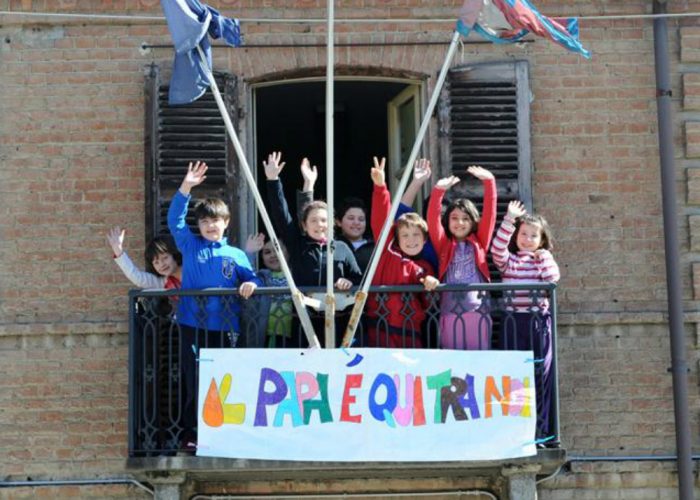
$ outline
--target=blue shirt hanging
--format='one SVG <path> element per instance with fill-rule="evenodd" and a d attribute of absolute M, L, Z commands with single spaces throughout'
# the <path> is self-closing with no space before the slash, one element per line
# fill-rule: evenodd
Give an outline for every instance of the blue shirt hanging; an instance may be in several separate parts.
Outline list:
<path fill-rule="evenodd" d="M 169 104 L 174 105 L 191 103 L 203 95 L 211 83 L 202 68 L 197 46 L 200 45 L 207 59 L 206 64 L 212 68 L 210 36 L 215 39 L 221 38 L 230 46 L 237 47 L 241 45 L 240 25 L 238 19 L 231 19 L 221 15 L 217 10 L 195 0 L 160 0 L 175 49 L 175 55 L 169 93 Z"/>

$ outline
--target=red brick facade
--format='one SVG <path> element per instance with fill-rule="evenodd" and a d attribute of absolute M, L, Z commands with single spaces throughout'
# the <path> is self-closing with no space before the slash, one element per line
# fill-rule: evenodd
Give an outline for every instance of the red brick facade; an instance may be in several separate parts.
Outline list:
<path fill-rule="evenodd" d="M 142 43 L 169 44 L 164 23 L 0 15 L 0 347 L 1 353 L 0 472 L 9 478 L 110 477 L 126 475 L 127 361 L 127 282 L 111 261 L 104 232 L 113 224 L 128 225 L 126 246 L 140 263 L 144 241 L 144 68 L 153 61 L 169 70 L 171 49 L 139 50 Z M 520 46 L 466 45 L 453 64 L 514 59 L 530 61 L 533 201 L 536 210 L 548 218 L 556 237 L 555 255 L 562 269 L 559 297 L 559 335 L 562 441 L 570 455 L 672 455 L 675 451 L 669 353 L 658 152 L 652 22 L 648 20 L 581 20 L 581 40 L 594 53 L 590 62 L 540 40 Z M 682 256 L 693 430 L 698 423 L 696 311 L 700 298 L 700 38 L 699 17 L 669 21 L 679 202 L 677 222 L 682 229 Z M 390 23 L 380 24 L 338 23 L 336 41 L 377 44 L 336 49 L 337 74 L 417 74 L 431 90 L 450 37 L 451 23 Z M 540 498 L 671 498 L 676 493 L 673 462 L 573 463 L 571 470 L 540 486 Z M 240 77 L 241 130 L 248 128 L 251 110 L 246 108 L 249 83 L 324 69 L 325 47 L 216 49 L 215 65 Z M 458 2 L 350 0 L 336 3 L 337 18 L 452 18 Z M 54 1 L 0 0 L 0 10 L 131 15 L 161 15 L 156 1 Z M 233 0 L 210 3 L 242 18 L 324 18 L 325 1 Z M 326 44 L 324 23 L 244 23 L 247 44 Z M 635 0 L 603 5 L 599 2 L 541 0 L 536 3 L 547 15 L 649 14 L 652 3 Z M 112 487 L 0 490 L 0 497 L 137 497 L 138 488 Z M 700 1 L 689 0 L 669 8 L 700 13 Z M 446 41 L 445 45 L 382 45 L 394 41 Z M 436 126 L 431 126 L 432 145 L 436 144 Z"/>

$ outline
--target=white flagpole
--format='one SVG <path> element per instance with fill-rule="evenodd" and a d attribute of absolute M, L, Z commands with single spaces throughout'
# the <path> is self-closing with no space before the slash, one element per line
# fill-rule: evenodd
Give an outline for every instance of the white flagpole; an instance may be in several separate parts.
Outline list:
<path fill-rule="evenodd" d="M 326 135 L 326 194 L 328 209 L 328 226 L 326 246 L 326 256 L 327 260 L 326 271 L 325 329 L 325 347 L 330 349 L 335 348 L 335 313 L 336 307 L 334 291 L 334 244 L 333 240 L 334 234 L 334 180 L 334 0 L 328 0 L 327 41 L 327 64 L 325 121 Z"/>
<path fill-rule="evenodd" d="M 390 212 L 384 224 L 371 261 L 360 288 L 355 297 L 355 302 L 349 322 L 342 341 L 342 346 L 347 347 L 351 346 L 361 313 L 366 301 L 368 292 L 391 228 L 401 199 L 408 183 L 424 137 L 445 80 L 460 38 L 459 32 L 455 30 L 444 62 L 437 80 L 430 100 L 424 115 L 411 152 L 404 169 L 402 177 L 393 197 Z"/>
<path fill-rule="evenodd" d="M 319 341 L 316 336 L 304 303 L 305 296 L 296 288 L 291 272 L 285 259 L 279 242 L 267 212 L 241 145 L 239 141 L 233 125 L 212 73 L 207 64 L 207 60 L 204 53 L 199 45 L 197 47 L 201 61 L 201 66 L 209 78 L 212 91 L 239 160 L 244 174 L 247 181 L 264 224 L 277 255 L 283 272 L 290 288 L 292 299 L 310 347 L 315 348 L 321 347 Z"/>

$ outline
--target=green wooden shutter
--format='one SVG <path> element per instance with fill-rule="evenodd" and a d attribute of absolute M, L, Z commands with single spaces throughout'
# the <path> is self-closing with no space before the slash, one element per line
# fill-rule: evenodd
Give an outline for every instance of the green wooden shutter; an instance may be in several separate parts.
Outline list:
<path fill-rule="evenodd" d="M 167 211 L 171 198 L 179 186 L 187 170 L 188 163 L 200 160 L 205 161 L 209 167 L 206 181 L 192 192 L 195 198 L 218 197 L 226 201 L 231 211 L 232 220 L 236 220 L 238 207 L 234 203 L 236 198 L 234 189 L 235 155 L 226 135 L 225 125 L 210 89 L 198 100 L 188 105 L 172 106 L 168 104 L 168 83 L 161 81 L 160 68 L 154 64 L 148 68 L 145 84 L 146 109 L 145 144 L 145 188 L 146 236 L 148 241 L 155 236 L 168 234 L 167 221 Z M 215 77 L 233 122 L 237 123 L 235 100 L 237 79 L 230 74 L 216 73 Z M 196 225 L 190 211 L 187 223 L 196 231 Z"/>

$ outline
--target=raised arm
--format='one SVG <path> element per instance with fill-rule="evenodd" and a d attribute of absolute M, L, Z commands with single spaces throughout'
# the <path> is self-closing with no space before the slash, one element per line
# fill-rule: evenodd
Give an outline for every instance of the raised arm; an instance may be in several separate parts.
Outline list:
<path fill-rule="evenodd" d="M 406 189 L 401 199 L 401 203 L 410 207 L 414 202 L 418 194 L 427 180 L 431 178 L 431 165 L 430 161 L 424 158 L 422 158 L 415 161 L 414 166 L 413 177 L 411 182 Z"/>
<path fill-rule="evenodd" d="M 114 261 L 119 267 L 125 276 L 136 286 L 140 288 L 163 288 L 166 280 L 165 277 L 159 276 L 143 271 L 136 266 L 123 249 L 123 245 L 125 234 L 125 230 L 117 226 L 110 229 L 107 235 L 107 241 L 113 252 Z"/>
<path fill-rule="evenodd" d="M 448 243 L 448 238 L 441 221 L 441 207 L 446 191 L 459 182 L 458 176 L 451 176 L 438 180 L 433 188 L 430 199 L 428 208 L 427 219 L 430 239 L 433 245 L 438 252 Z"/>
<path fill-rule="evenodd" d="M 191 189 L 201 184 L 206 178 L 207 165 L 203 162 L 198 161 L 195 163 L 189 163 L 186 175 L 182 182 L 180 187 L 173 197 L 169 207 L 167 220 L 169 229 L 175 241 L 178 248 L 182 251 L 193 241 L 195 237 L 187 226 L 186 219 L 189 204 L 191 197 L 190 195 Z"/>
<path fill-rule="evenodd" d="M 122 252 L 120 256 L 114 259 L 114 261 L 119 267 L 125 276 L 136 286 L 140 288 L 164 288 L 165 286 L 166 278 L 142 270 L 135 265 L 126 252 Z"/>
<path fill-rule="evenodd" d="M 281 161 L 281 152 L 272 152 L 268 157 L 267 161 L 263 163 L 267 180 L 267 188 L 269 208 L 271 217 L 275 230 L 283 241 L 290 247 L 291 240 L 298 232 L 288 206 L 284 193 L 282 184 L 279 178 L 279 175 L 284 167 L 285 163 Z"/>
<path fill-rule="evenodd" d="M 312 166 L 307 158 L 304 158 L 300 166 L 303 179 L 303 186 L 301 191 L 297 190 L 296 193 L 296 202 L 297 220 L 301 221 L 303 212 L 306 205 L 314 200 L 314 190 L 316 181 L 318 177 L 318 173 L 316 165 Z"/>
<path fill-rule="evenodd" d="M 315 184 L 318 178 L 318 171 L 316 165 L 312 166 L 308 158 L 303 158 L 300 166 L 301 174 L 302 172 L 303 184 L 302 191 L 307 192 L 311 192 L 313 197 L 313 193 L 315 186 Z"/>
<path fill-rule="evenodd" d="M 385 179 L 385 172 L 386 158 L 382 157 L 381 162 L 377 157 L 373 157 L 374 165 L 371 169 L 370 173 L 373 184 L 373 188 L 371 212 L 371 227 L 374 238 L 377 242 L 380 237 L 381 231 L 390 211 L 391 205 L 390 194 L 386 186 Z"/>
<path fill-rule="evenodd" d="M 525 214 L 525 209 L 523 205 L 520 201 L 511 201 L 508 206 L 507 212 L 497 232 L 491 247 L 491 253 L 493 261 L 497 268 L 502 272 L 506 270 L 510 256 L 511 255 L 508 247 L 515 230 L 515 222 L 517 218 Z"/>
<path fill-rule="evenodd" d="M 245 254 L 253 269 L 256 267 L 257 254 L 260 252 L 264 245 L 265 241 L 265 234 L 263 233 L 249 235 L 246 241 L 244 249 Z"/>
<path fill-rule="evenodd" d="M 484 250 L 488 250 L 495 227 L 497 198 L 497 193 L 494 175 L 489 170 L 476 166 L 470 166 L 466 171 L 483 182 L 484 191 L 483 208 L 477 233 L 477 237 Z"/>

